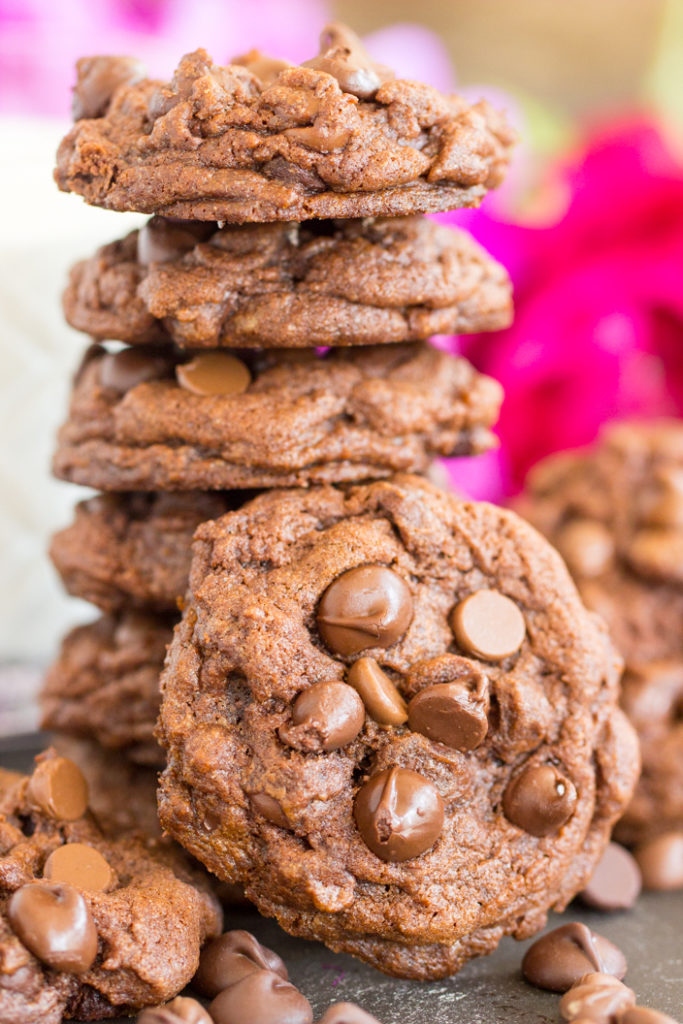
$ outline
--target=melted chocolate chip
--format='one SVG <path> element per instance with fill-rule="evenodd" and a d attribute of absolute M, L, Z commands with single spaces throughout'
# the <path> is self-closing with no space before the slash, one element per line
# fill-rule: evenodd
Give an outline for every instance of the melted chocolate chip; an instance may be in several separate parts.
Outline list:
<path fill-rule="evenodd" d="M 137 259 L 140 264 L 164 263 L 178 258 L 215 233 L 216 227 L 214 222 L 181 222 L 155 215 L 139 230 L 137 240 Z"/>
<path fill-rule="evenodd" d="M 411 729 L 452 748 L 463 751 L 475 749 L 485 738 L 488 728 L 487 716 L 489 704 L 488 685 L 483 675 L 474 675 L 454 682 L 429 686 L 417 693 L 411 700 L 408 707 L 409 722 Z"/>
<path fill-rule="evenodd" d="M 376 1018 L 355 1004 L 347 1002 L 343 1002 L 332 1005 L 328 1009 L 319 1022 L 319 1024 L 379 1024 Z"/>
<path fill-rule="evenodd" d="M 329 752 L 345 746 L 356 738 L 365 723 L 365 710 L 362 700 L 351 686 L 341 682 L 326 681 L 314 684 L 298 696 L 292 708 L 292 726 L 284 726 L 279 731 L 280 738 L 291 746 L 308 751 L 322 751 Z"/>
<path fill-rule="evenodd" d="M 508 820 L 530 834 L 539 837 L 547 836 L 557 831 L 573 815 L 577 801 L 577 794 L 573 783 L 569 780 L 552 765 L 534 765 L 526 768 L 509 783 L 505 791 L 503 801 L 504 812 Z"/>
<path fill-rule="evenodd" d="M 71 821 L 82 817 L 86 812 L 88 804 L 88 792 L 87 783 L 81 771 L 73 761 L 62 757 L 50 757 L 38 762 L 27 787 L 27 797 L 30 803 L 56 820 Z"/>
<path fill-rule="evenodd" d="M 565 993 L 560 1002 L 560 1013 L 566 1021 L 575 1021 L 580 1017 L 585 1017 L 594 1024 L 616 1024 L 617 1018 L 620 1012 L 635 1004 L 635 994 L 613 976 L 605 973 L 594 972 L 585 975 Z"/>
<path fill-rule="evenodd" d="M 649 1008 L 637 1006 L 633 1006 L 622 1012 L 619 1017 L 618 1024 L 677 1024 L 679 1023 L 668 1015 Z"/>
<path fill-rule="evenodd" d="M 595 868 L 588 884 L 580 894 L 581 900 L 589 906 L 606 911 L 628 909 L 634 906 L 641 891 L 642 883 L 640 870 L 633 856 L 623 847 L 615 843 L 609 843 Z"/>
<path fill-rule="evenodd" d="M 251 382 L 251 375 L 246 365 L 234 356 L 226 352 L 213 351 L 199 353 L 190 361 L 176 366 L 176 377 L 181 387 L 197 395 L 206 396 L 220 395 L 225 396 L 242 394 L 247 390 Z"/>
<path fill-rule="evenodd" d="M 524 641 L 526 629 L 524 618 L 517 605 L 509 598 L 496 590 L 481 590 L 470 595 L 458 603 L 451 613 L 451 624 L 458 645 L 467 652 L 488 661 L 500 661 L 516 653 Z"/>
<path fill-rule="evenodd" d="M 360 696 L 365 709 L 371 719 L 380 724 L 397 726 L 402 724 L 407 720 L 408 716 L 405 702 L 390 678 L 382 669 L 374 658 L 362 657 L 355 662 L 349 670 L 347 677 L 348 682 Z"/>
<path fill-rule="evenodd" d="M 573 573 L 585 577 L 598 576 L 606 570 L 614 556 L 614 541 L 607 527 L 596 520 L 577 519 L 567 523 L 558 537 L 557 546 Z"/>
<path fill-rule="evenodd" d="M 98 118 L 105 115 L 115 91 L 122 85 L 131 85 L 145 77 L 145 68 L 139 61 L 130 57 L 118 56 L 96 56 L 80 59 L 77 63 L 77 72 L 78 76 L 72 99 L 72 114 L 74 120 Z"/>
<path fill-rule="evenodd" d="M 71 885 L 41 882 L 26 885 L 14 892 L 8 903 L 7 909 L 10 925 L 21 941 L 35 957 L 53 969 L 69 973 L 80 974 L 89 970 L 97 955 L 98 937 L 89 908 L 81 894 Z"/>
<path fill-rule="evenodd" d="M 356 796 L 354 811 L 356 821 L 363 840 L 372 852 L 385 861 L 398 862 L 414 858 L 431 849 L 441 832 L 444 820 L 444 809 L 441 797 L 434 784 L 413 770 L 393 766 L 377 774 L 363 785 Z"/>
<path fill-rule="evenodd" d="M 173 361 L 169 352 L 150 346 L 138 346 L 123 349 L 115 353 L 106 353 L 102 358 L 100 364 L 100 383 L 102 387 L 124 394 L 143 382 L 170 377 L 173 367 Z"/>
<path fill-rule="evenodd" d="M 366 565 L 346 571 L 329 585 L 321 598 L 317 615 L 318 628 L 325 643 L 334 652 L 347 656 L 375 647 L 390 647 L 404 635 L 410 625 L 413 615 L 413 599 L 407 584 L 396 572 L 382 565 Z"/>
<path fill-rule="evenodd" d="M 287 817 L 279 802 L 267 793 L 253 793 L 250 798 L 253 808 L 271 823 L 279 827 L 288 829 L 290 825 Z"/>
<path fill-rule="evenodd" d="M 325 72 L 335 77 L 343 91 L 364 99 L 369 99 L 375 94 L 382 84 L 395 78 L 394 72 L 372 60 L 357 35 L 344 25 L 338 24 L 330 24 L 323 30 L 320 40 L 320 55 L 303 63 L 302 66 Z"/>
<path fill-rule="evenodd" d="M 277 954 L 259 943 L 255 936 L 244 930 L 232 930 L 207 943 L 202 951 L 198 969 L 191 986 L 204 997 L 213 998 L 226 988 L 234 984 L 255 971 L 264 970 L 273 972 L 287 982 L 288 974 L 285 964 Z"/>
<path fill-rule="evenodd" d="M 50 855 L 45 863 L 42 877 L 54 883 L 65 883 L 83 890 L 104 892 L 111 888 L 115 880 L 113 872 L 107 861 L 98 850 L 86 844 L 74 842 L 66 844 L 55 849 Z"/>
<path fill-rule="evenodd" d="M 245 67 L 260 80 L 262 84 L 269 85 L 273 83 L 281 72 L 292 66 L 286 61 L 269 57 L 257 49 L 252 49 L 247 53 L 231 59 L 231 63 Z"/>
<path fill-rule="evenodd" d="M 313 1012 L 309 1002 L 297 989 L 278 974 L 267 970 L 260 970 L 246 976 L 220 993 L 209 1006 L 209 1013 L 215 1024 L 308 1024 L 312 1024 Z"/>
<path fill-rule="evenodd" d="M 146 1008 L 137 1019 L 137 1024 L 213 1024 L 210 1016 L 200 1003 L 191 998 L 179 996 L 163 1006 Z"/>
<path fill-rule="evenodd" d="M 620 950 L 605 938 L 589 930 L 584 924 L 572 922 L 547 933 L 533 943 L 528 949 L 522 962 L 522 973 L 527 981 L 540 988 L 557 992 L 565 992 L 588 972 L 597 971 L 622 979 L 626 972 L 626 961 Z"/>

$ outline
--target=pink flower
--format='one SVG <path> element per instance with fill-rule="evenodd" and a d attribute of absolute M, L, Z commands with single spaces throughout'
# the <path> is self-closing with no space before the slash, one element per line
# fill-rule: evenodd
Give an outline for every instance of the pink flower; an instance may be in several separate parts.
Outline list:
<path fill-rule="evenodd" d="M 549 452 L 591 442 L 603 421 L 620 416 L 677 415 L 683 413 L 683 169 L 654 123 L 633 120 L 596 130 L 570 165 L 558 174 L 553 185 L 565 187 L 567 199 L 563 214 L 542 227 L 511 223 L 483 210 L 445 216 L 446 220 L 467 225 L 491 253 L 508 267 L 515 285 L 516 318 L 511 329 L 451 342 L 481 369 L 500 380 L 506 392 L 499 428 L 503 448 L 486 496 L 497 497 L 520 486 L 528 467 Z"/>

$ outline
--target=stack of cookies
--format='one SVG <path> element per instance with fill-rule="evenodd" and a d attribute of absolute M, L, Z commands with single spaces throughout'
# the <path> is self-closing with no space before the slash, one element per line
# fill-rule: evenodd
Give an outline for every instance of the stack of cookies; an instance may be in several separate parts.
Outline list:
<path fill-rule="evenodd" d="M 55 536 L 50 553 L 68 591 L 100 607 L 105 616 L 68 634 L 43 691 L 44 725 L 59 732 L 93 739 L 142 763 L 161 765 L 161 751 L 153 736 L 159 702 L 159 675 L 188 577 L 192 536 L 198 525 L 244 503 L 255 489 L 384 478 L 397 471 L 426 472 L 434 456 L 479 453 L 491 447 L 502 391 L 468 364 L 425 343 L 429 336 L 497 329 L 512 318 L 511 289 L 507 273 L 465 233 L 441 226 L 413 212 L 473 203 L 502 178 L 512 140 L 510 129 L 483 103 L 474 108 L 422 86 L 396 82 L 388 69 L 375 66 L 350 32 L 335 25 L 323 34 L 323 53 L 303 69 L 252 54 L 220 69 L 202 51 L 184 58 L 170 87 L 142 79 L 139 63 L 125 58 L 81 60 L 74 105 L 78 121 L 59 151 L 57 183 L 103 205 L 156 213 L 144 226 L 73 267 L 64 297 L 66 320 L 93 338 L 74 383 L 69 420 L 62 430 L 54 466 L 57 476 L 106 492 L 79 504 L 74 524 Z M 204 167 L 219 140 L 222 147 L 251 147 L 235 156 L 235 169 Z M 171 126 L 189 118 L 205 136 L 188 147 Z M 223 125 L 207 126 L 218 98 Z M 114 195 L 126 177 L 131 183 L 125 195 Z"/>
<path fill-rule="evenodd" d="M 323 33 L 321 53 L 298 68 L 253 53 L 217 68 L 203 50 L 183 58 L 170 84 L 148 80 L 134 61 L 99 58 L 80 62 L 76 92 L 77 122 L 58 150 L 57 182 L 96 205 L 154 215 L 144 227 L 74 268 L 64 301 L 68 321 L 97 339 L 85 354 L 55 458 L 57 476 L 107 492 L 80 505 L 74 525 L 54 539 L 53 556 L 69 590 L 101 606 L 106 617 L 69 635 L 43 693 L 46 725 L 123 749 L 139 761 L 162 765 L 158 807 L 163 827 L 221 879 L 244 886 L 249 899 L 288 930 L 360 956 L 390 974 L 416 978 L 444 977 L 509 934 L 528 936 L 584 886 L 634 788 L 638 760 L 634 733 L 616 705 L 620 664 L 603 627 L 584 607 L 557 552 L 512 512 L 454 499 L 424 478 L 434 457 L 480 453 L 490 447 L 502 389 L 463 360 L 427 343 L 430 335 L 500 328 L 511 316 L 507 275 L 469 237 L 423 218 L 423 213 L 475 204 L 504 176 L 513 134 L 492 110 L 405 80 L 373 62 L 352 33 L 335 25 Z"/>

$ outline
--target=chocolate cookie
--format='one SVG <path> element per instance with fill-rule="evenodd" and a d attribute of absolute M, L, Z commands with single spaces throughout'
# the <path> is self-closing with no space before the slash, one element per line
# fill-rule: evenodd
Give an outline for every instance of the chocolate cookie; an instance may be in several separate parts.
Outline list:
<path fill-rule="evenodd" d="M 503 391 L 492 379 L 478 374 L 466 360 L 449 355 L 424 343 L 329 350 L 325 353 L 282 351 L 252 353 L 204 352 L 181 364 L 172 349 L 136 347 L 113 354 L 98 346 L 90 350 L 74 387 L 69 418 L 61 432 L 53 469 L 58 477 L 105 490 L 170 490 L 256 488 L 385 477 L 396 470 L 425 471 L 434 456 L 477 453 L 495 444 L 489 429 L 496 419 Z"/>
<path fill-rule="evenodd" d="M 174 618 L 125 612 L 118 616 L 104 616 L 90 624 L 76 627 L 64 638 L 59 656 L 48 672 L 40 697 L 43 727 L 73 736 L 96 740 L 104 746 L 123 752 L 134 762 L 155 766 L 163 765 L 163 756 L 153 736 L 160 701 L 159 678 L 167 646 L 171 638 Z"/>
<path fill-rule="evenodd" d="M 624 423 L 608 426 L 594 447 L 550 457 L 533 469 L 518 510 L 537 526 L 563 554 L 586 604 L 602 615 L 626 663 L 621 704 L 639 733 L 644 770 L 632 803 L 616 831 L 622 841 L 632 843 L 683 825 L 683 505 L 683 423 L 674 419 L 649 423 Z"/>
<path fill-rule="evenodd" d="M 395 78 L 391 71 L 374 65 L 353 33 L 338 25 L 323 31 L 321 55 L 297 68 L 251 55 L 225 67 L 216 66 L 203 48 L 183 57 L 170 84 L 139 77 L 138 69 L 125 80 L 120 58 L 102 57 L 79 63 L 76 91 L 79 118 L 58 149 L 55 178 L 61 190 L 76 192 L 92 205 L 200 220 L 240 222 L 396 216 L 476 205 L 504 176 L 515 135 L 503 117 L 483 101 L 473 105 L 461 97 L 442 94 L 428 86 Z"/>
<path fill-rule="evenodd" d="M 100 495 L 77 504 L 74 523 L 53 536 L 50 548 L 50 555 L 68 592 L 89 602 L 110 613 L 136 608 L 166 611 L 175 610 L 186 589 L 190 563 L 192 534 L 201 521 L 218 517 L 245 499 L 229 493 L 176 492 L 172 493 L 134 493 Z"/>
<path fill-rule="evenodd" d="M 345 490 L 330 487 L 270 492 L 197 530 L 187 604 L 166 660 L 159 734 L 169 762 L 161 780 L 160 815 L 163 826 L 221 878 L 244 882 L 248 897 L 290 932 L 323 941 L 401 977 L 434 978 L 456 972 L 469 958 L 491 951 L 505 933 L 525 938 L 543 925 L 549 907 L 561 908 L 585 885 L 634 786 L 638 765 L 636 737 L 616 704 L 620 665 L 600 621 L 585 610 L 556 551 L 514 514 L 487 504 L 461 502 L 418 477 L 402 476 Z"/>
<path fill-rule="evenodd" d="M 93 1020 L 119 1016 L 173 997 L 188 983 L 197 969 L 201 944 L 221 931 L 220 909 L 202 872 L 191 871 L 183 854 L 139 839 L 104 835 L 88 810 L 88 785 L 76 764 L 50 750 L 39 758 L 33 774 L 0 787 L 0 1019 L 8 1024 L 59 1024 L 64 1019 Z"/>
<path fill-rule="evenodd" d="M 64 299 L 65 318 L 74 327 L 102 340 L 115 339 L 135 344 L 171 337 L 180 346 L 194 348 L 225 346 L 268 347 L 305 347 L 374 344 L 424 339 L 436 334 L 456 334 L 507 327 L 512 317 L 511 287 L 506 271 L 464 232 L 452 230 L 423 218 L 372 219 L 222 227 L 206 222 L 179 223 L 156 216 L 144 228 L 100 249 L 93 257 L 73 266 Z"/>

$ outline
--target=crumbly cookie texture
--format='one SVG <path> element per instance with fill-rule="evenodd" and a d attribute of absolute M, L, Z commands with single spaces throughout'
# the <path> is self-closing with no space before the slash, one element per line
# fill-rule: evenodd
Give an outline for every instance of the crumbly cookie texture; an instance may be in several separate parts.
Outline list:
<path fill-rule="evenodd" d="M 53 467 L 58 477 L 104 490 L 218 490 L 350 481 L 387 476 L 395 471 L 425 472 L 434 456 L 479 453 L 496 444 L 490 428 L 496 420 L 503 393 L 498 382 L 476 372 L 466 360 L 440 351 L 425 343 L 331 350 L 325 355 L 290 350 L 253 353 L 200 353 L 187 365 L 170 349 L 136 347 L 114 355 L 97 346 L 89 351 L 74 387 L 69 418 L 60 433 Z M 224 393 L 207 393 L 222 385 L 220 361 L 227 364 Z"/>
<path fill-rule="evenodd" d="M 226 346 L 269 347 L 304 347 L 373 344 L 425 339 L 435 334 L 467 333 L 504 328 L 512 318 L 511 285 L 506 271 L 466 234 L 420 217 L 234 226 L 199 223 L 181 224 L 156 216 L 144 228 L 102 248 L 91 258 L 74 265 L 64 297 L 65 317 L 72 326 L 102 340 L 115 339 L 134 344 L 170 338 L 180 346 L 191 348 Z"/>
<path fill-rule="evenodd" d="M 461 502 L 418 477 L 401 476 L 344 490 L 332 487 L 270 492 L 197 531 L 187 604 L 165 664 L 159 734 L 168 759 L 159 790 L 162 825 L 219 877 L 243 882 L 249 898 L 287 930 L 361 957 L 391 975 L 424 979 L 450 975 L 471 958 L 491 951 L 505 933 L 526 938 L 543 925 L 549 908 L 562 908 L 584 886 L 632 792 L 638 768 L 637 740 L 616 702 L 620 663 L 599 620 L 585 610 L 558 554 L 515 514 L 486 504 Z"/>
<path fill-rule="evenodd" d="M 53 536 L 50 547 L 50 556 L 68 592 L 94 604 L 106 612 L 113 613 L 134 609 L 168 612 L 175 610 L 186 589 L 190 564 L 192 535 L 200 522 L 217 517 L 237 506 L 244 497 L 233 493 L 175 492 L 133 492 L 121 494 L 99 495 L 77 504 L 74 523 Z"/>
<path fill-rule="evenodd" d="M 77 737 L 96 740 L 105 747 L 121 752 L 136 763 L 158 767 L 164 763 L 162 753 L 153 735 L 160 701 L 159 678 L 167 646 L 171 638 L 175 618 L 136 612 L 124 612 L 116 616 L 104 616 L 92 623 L 74 628 L 64 639 L 58 657 L 49 670 L 40 697 L 43 727 Z"/>
<path fill-rule="evenodd" d="M 630 844 L 683 825 L 683 635 L 683 424 L 677 419 L 646 423 L 627 422 L 610 425 L 593 447 L 552 457 L 539 464 L 531 473 L 517 509 L 550 539 L 565 558 L 586 604 L 602 615 L 626 663 L 621 704 L 639 733 L 644 769 L 632 803 L 617 829 L 617 837 Z"/>
<path fill-rule="evenodd" d="M 55 178 L 61 190 L 80 193 L 88 203 L 112 209 L 164 214 L 187 219 L 241 222 L 403 215 L 475 205 L 504 178 L 515 134 L 502 116 L 483 101 L 475 104 L 415 82 L 397 79 L 384 68 L 380 74 L 349 30 L 334 25 L 323 33 L 322 53 L 304 66 L 267 67 L 252 55 L 225 67 L 216 66 L 203 48 L 183 57 L 170 84 L 139 77 L 139 69 L 121 69 L 121 58 L 101 57 L 80 63 L 76 94 L 79 118 L 58 149 Z M 97 95 L 93 103 L 94 69 Z"/>
<path fill-rule="evenodd" d="M 103 834 L 87 808 L 87 784 L 76 765 L 53 750 L 39 756 L 34 775 L 0 778 L 0 1019 L 7 1024 L 59 1024 L 63 1019 L 96 1020 L 120 1016 L 171 998 L 187 984 L 197 968 L 201 944 L 221 931 L 221 913 L 204 875 L 189 868 L 184 856 L 149 840 Z"/>

